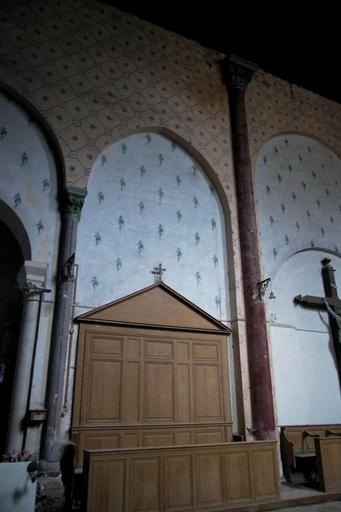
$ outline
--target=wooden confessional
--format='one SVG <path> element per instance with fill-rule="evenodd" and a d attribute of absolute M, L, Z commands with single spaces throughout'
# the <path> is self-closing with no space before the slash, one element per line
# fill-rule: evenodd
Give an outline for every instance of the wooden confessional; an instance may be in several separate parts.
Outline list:
<path fill-rule="evenodd" d="M 234 503 L 270 500 L 278 495 L 278 480 L 276 446 L 275 442 L 261 443 L 232 443 L 232 434 L 226 337 L 230 332 L 228 328 L 161 282 L 78 317 L 79 331 L 73 416 L 72 437 L 76 445 L 76 466 L 82 467 L 85 452 L 86 510 L 160 510 L 185 510 L 201 507 L 227 503 L 226 492 Z M 219 481 L 227 474 L 224 465 L 228 460 L 230 479 L 235 483 L 231 492 Z"/>

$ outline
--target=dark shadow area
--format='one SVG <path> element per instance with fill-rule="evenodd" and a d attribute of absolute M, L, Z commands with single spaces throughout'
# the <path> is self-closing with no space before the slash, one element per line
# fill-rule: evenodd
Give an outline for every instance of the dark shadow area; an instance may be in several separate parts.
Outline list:
<path fill-rule="evenodd" d="M 22 313 L 22 293 L 16 286 L 16 281 L 18 273 L 23 264 L 24 260 L 18 242 L 6 224 L 0 221 L 0 238 L 1 242 L 0 263 L 0 365 L 0 457 L 4 452 L 8 417 L 11 398 L 17 351 L 21 317 Z"/>

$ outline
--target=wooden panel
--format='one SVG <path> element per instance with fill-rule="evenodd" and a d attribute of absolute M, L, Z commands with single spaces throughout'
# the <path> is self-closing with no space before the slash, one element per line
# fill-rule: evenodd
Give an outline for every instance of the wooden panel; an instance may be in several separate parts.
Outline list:
<path fill-rule="evenodd" d="M 177 365 L 176 368 L 177 407 L 177 421 L 183 423 L 189 422 L 191 417 L 190 404 L 190 370 L 189 365 Z"/>
<path fill-rule="evenodd" d="M 258 498 L 273 496 L 276 496 L 277 492 L 277 482 L 271 474 L 270 468 L 273 468 L 275 463 L 275 456 L 273 450 L 266 450 L 255 450 L 252 454 L 252 460 L 254 479 L 254 487 L 255 497 Z"/>
<path fill-rule="evenodd" d="M 97 511 L 119 511 L 123 510 L 124 502 L 125 463 L 125 461 L 116 461 L 102 462 L 98 461 L 94 466 L 90 477 L 92 484 L 93 493 L 89 497 L 87 505 L 88 510 Z"/>
<path fill-rule="evenodd" d="M 128 360 L 135 360 L 140 358 L 140 348 L 141 342 L 139 339 L 133 338 L 126 338 L 124 344 L 124 350 L 125 358 Z"/>
<path fill-rule="evenodd" d="M 137 432 L 122 432 L 121 437 L 121 442 L 120 446 L 123 447 L 138 447 L 139 445 L 139 433 Z"/>
<path fill-rule="evenodd" d="M 155 425 L 140 428 L 136 427 L 108 427 L 99 429 L 96 427 L 81 427 L 77 430 L 73 429 L 72 439 L 76 444 L 76 468 L 82 467 L 83 455 L 83 449 L 107 448 L 127 448 L 141 446 L 160 446 L 202 444 L 231 441 L 231 425 L 224 425 L 218 428 L 214 425 L 197 426 L 192 424 L 185 427 L 164 425 L 159 425 L 156 429 Z"/>
<path fill-rule="evenodd" d="M 218 430 L 210 429 L 212 430 L 200 431 L 195 431 L 194 434 L 194 444 L 204 444 L 219 443 L 224 442 L 224 434 L 223 430 Z"/>
<path fill-rule="evenodd" d="M 193 346 L 193 360 L 196 361 L 204 360 L 205 361 L 216 361 L 218 360 L 219 352 L 219 347 L 215 344 L 198 344 L 194 343 Z"/>
<path fill-rule="evenodd" d="M 174 401 L 174 389 L 173 366 L 168 364 L 147 363 L 145 367 L 145 420 L 149 421 L 168 420 L 175 420 Z"/>
<path fill-rule="evenodd" d="M 120 428 L 121 433 L 120 446 L 143 445 L 144 428 L 149 424 L 159 436 L 148 437 L 148 446 L 159 441 L 163 446 L 166 438 L 160 426 L 171 428 L 173 443 L 181 444 L 229 441 L 231 437 L 229 395 L 228 390 L 227 357 L 220 359 L 225 350 L 226 340 L 224 336 L 199 333 L 166 332 L 106 325 L 87 324 L 80 326 L 73 419 L 73 434 L 79 429 L 83 432 L 77 447 L 77 463 L 81 465 L 81 449 L 93 446 L 88 444 L 93 427 L 98 430 L 96 436 L 111 437 L 115 428 Z M 135 429 L 128 442 L 126 427 Z M 227 429 L 223 436 L 219 433 L 225 425 Z M 108 439 L 104 439 L 103 447 L 107 446 Z M 212 362 L 218 353 L 217 363 Z M 189 425 L 184 431 L 183 424 Z M 208 428 L 203 428 L 203 424 L 207 424 Z"/>
<path fill-rule="evenodd" d="M 179 342 L 177 342 L 176 349 L 176 357 L 178 361 L 185 362 L 189 360 L 189 343 Z"/>
<path fill-rule="evenodd" d="M 201 365 L 196 365 L 194 368 L 194 405 L 195 409 L 194 418 L 199 420 L 208 419 L 221 419 L 221 386 L 219 376 L 219 369 L 217 366 Z"/>
<path fill-rule="evenodd" d="M 129 495 L 130 501 L 128 508 L 129 511 L 160 511 L 160 477 L 159 460 L 157 459 L 147 458 L 142 460 L 136 460 L 131 462 L 130 473 L 131 473 L 130 488 L 131 491 Z"/>
<path fill-rule="evenodd" d="M 191 454 L 184 456 L 166 457 L 164 462 L 165 470 L 165 478 L 169 485 L 166 485 L 165 508 L 166 511 L 188 510 L 194 507 L 192 487 L 193 475 Z"/>
<path fill-rule="evenodd" d="M 246 443 L 229 443 L 214 445 L 190 446 L 130 450 L 94 451 L 87 452 L 84 475 L 87 486 L 88 505 L 85 512 L 155 511 L 160 510 L 174 511 L 226 509 L 247 503 L 247 506 L 257 505 L 257 510 L 261 510 L 261 504 L 279 501 L 279 482 L 277 452 L 277 443 L 273 441 Z M 99 493 L 108 493 L 104 486 L 111 486 L 111 478 L 115 479 L 115 468 L 111 469 L 110 464 L 112 462 L 124 461 L 126 465 L 124 488 L 126 489 L 125 498 L 122 508 L 109 507 L 104 503 Z M 100 488 L 101 478 L 96 476 L 96 465 L 108 463 L 109 476 L 101 472 L 103 484 Z M 123 470 L 117 467 L 119 481 Z M 161 473 L 164 477 L 161 482 Z"/>
<path fill-rule="evenodd" d="M 221 454 L 216 454 L 198 455 L 196 459 L 196 463 L 198 470 L 198 479 L 197 483 L 198 487 L 198 505 L 202 507 L 212 505 L 218 505 L 223 504 L 222 466 L 221 461 Z"/>
<path fill-rule="evenodd" d="M 89 394 L 88 419 L 100 421 L 107 420 L 118 421 L 120 417 L 121 376 L 121 363 L 112 361 L 91 361 L 90 365 Z"/>
<path fill-rule="evenodd" d="M 242 452 L 232 453 L 225 456 L 225 468 L 226 472 L 228 501 L 232 503 L 240 503 L 244 501 L 252 501 L 252 491 L 250 473 L 250 468 L 249 453 L 240 451 Z"/>
<path fill-rule="evenodd" d="M 145 358 L 168 359 L 174 359 L 173 352 L 173 344 L 174 343 L 170 342 L 147 341 L 145 345 Z"/>
<path fill-rule="evenodd" d="M 190 430 L 188 431 L 181 431 L 176 432 L 175 437 L 175 445 L 184 445 L 191 444 L 191 432 Z"/>
<path fill-rule="evenodd" d="M 90 449 L 112 449 L 120 447 L 120 436 L 119 434 L 113 435 L 105 435 L 101 434 L 99 435 L 94 435 L 88 436 L 86 445 Z"/>
<path fill-rule="evenodd" d="M 328 437 L 324 437 L 319 439 L 315 439 L 316 452 L 319 471 L 319 489 L 324 492 L 341 492 L 341 437 L 332 436 Z"/>
<path fill-rule="evenodd" d="M 174 437 L 172 433 L 149 433 L 143 435 L 143 446 L 170 446 L 174 444 Z"/>
<path fill-rule="evenodd" d="M 228 328 L 212 317 L 169 288 L 164 283 L 160 283 L 154 286 L 130 295 L 129 297 L 111 303 L 80 316 L 80 320 L 91 321 L 124 322 L 147 325 L 172 326 L 180 328 L 204 330 L 208 329 L 217 333 L 231 332 Z"/>
<path fill-rule="evenodd" d="M 98 337 L 100 336 L 92 336 L 91 339 L 91 356 L 101 355 L 122 356 L 122 338 L 115 338 L 111 336 L 106 337 L 104 336 Z"/>
<path fill-rule="evenodd" d="M 136 362 L 127 362 L 124 367 L 124 378 L 122 400 L 122 419 L 126 424 L 138 423 L 139 419 L 139 390 L 140 368 L 140 363 Z"/>

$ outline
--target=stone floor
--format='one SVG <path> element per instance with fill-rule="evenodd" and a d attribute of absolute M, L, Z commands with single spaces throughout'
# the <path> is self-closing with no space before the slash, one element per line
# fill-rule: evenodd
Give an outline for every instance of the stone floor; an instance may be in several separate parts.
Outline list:
<path fill-rule="evenodd" d="M 322 503 L 319 504 L 302 506 L 286 508 L 277 509 L 278 512 L 340 512 L 341 510 L 341 501 L 336 501 L 332 502 Z"/>
<path fill-rule="evenodd" d="M 291 486 L 287 484 L 281 484 L 281 501 L 283 501 L 283 508 L 277 508 L 282 506 L 277 502 L 272 509 L 268 503 L 266 510 L 276 510 L 279 512 L 341 512 L 341 501 L 329 501 L 325 502 L 326 495 L 320 492 L 304 486 Z M 45 478 L 44 476 L 39 478 L 38 495 L 36 505 L 36 512 L 65 512 L 64 507 L 63 488 L 61 480 L 59 476 L 52 478 Z M 289 502 L 294 503 L 303 500 L 320 500 L 324 502 L 291 507 Z M 79 511 L 79 508 L 72 508 L 73 512 Z M 258 512 L 264 509 L 257 507 Z"/>

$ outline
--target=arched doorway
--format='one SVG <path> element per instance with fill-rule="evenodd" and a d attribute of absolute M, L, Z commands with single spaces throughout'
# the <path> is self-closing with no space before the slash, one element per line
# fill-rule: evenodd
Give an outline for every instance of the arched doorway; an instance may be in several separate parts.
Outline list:
<path fill-rule="evenodd" d="M 0 238 L 3 249 L 0 253 L 0 280 L 1 284 L 0 291 L 0 406 L 1 410 L 0 421 L 0 454 L 4 452 L 7 424 L 12 393 L 15 365 L 18 343 L 23 302 L 22 301 L 22 293 L 16 285 L 16 281 L 18 273 L 24 262 L 24 255 L 16 238 L 5 222 L 0 219 Z"/>

